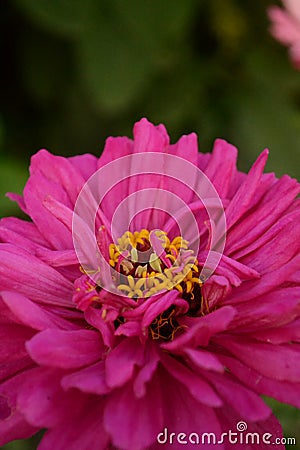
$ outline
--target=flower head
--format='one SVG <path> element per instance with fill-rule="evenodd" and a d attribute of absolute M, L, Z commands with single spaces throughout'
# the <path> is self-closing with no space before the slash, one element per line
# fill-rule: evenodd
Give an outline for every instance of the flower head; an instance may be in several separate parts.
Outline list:
<path fill-rule="evenodd" d="M 248 424 L 249 432 L 270 433 L 274 439 L 281 436 L 281 427 L 259 395 L 264 394 L 300 407 L 300 401 L 299 268 L 299 183 L 287 176 L 277 179 L 274 174 L 263 174 L 268 152 L 261 154 L 247 175 L 236 169 L 237 150 L 225 141 L 216 140 L 212 154 L 198 153 L 195 134 L 185 136 L 171 146 L 165 129 L 143 119 L 134 126 L 134 139 L 108 138 L 102 157 L 83 155 L 65 159 L 42 150 L 32 158 L 29 178 L 22 197 L 11 195 L 32 221 L 5 217 L 0 224 L 0 253 L 1 333 L 5 346 L 1 353 L 0 421 L 1 443 L 31 435 L 41 428 L 47 430 L 39 446 L 39 450 L 58 449 L 108 449 L 137 450 L 162 448 L 156 437 L 166 429 L 177 436 L 181 433 L 213 433 L 219 438 L 242 421 Z M 232 447 L 225 439 L 217 448 L 227 449 Z M 164 448 L 178 448 L 168 440 Z M 265 448 L 259 444 L 248 448 Z"/>
<path fill-rule="evenodd" d="M 286 9 L 285 10 L 276 6 L 269 8 L 269 16 L 272 22 L 271 32 L 276 39 L 289 47 L 290 57 L 296 69 L 300 70 L 300 4 L 298 0 L 283 0 L 283 3 Z"/>

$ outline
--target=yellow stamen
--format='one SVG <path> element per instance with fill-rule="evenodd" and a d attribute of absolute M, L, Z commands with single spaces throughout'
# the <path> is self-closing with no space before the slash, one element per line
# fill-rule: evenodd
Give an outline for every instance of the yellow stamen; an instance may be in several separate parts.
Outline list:
<path fill-rule="evenodd" d="M 115 268 L 121 256 L 125 252 L 130 255 L 128 259 L 123 259 L 120 265 L 121 272 L 125 277 L 117 288 L 131 298 L 147 298 L 164 290 L 168 290 L 175 289 L 186 298 L 190 298 L 194 300 L 194 287 L 203 285 L 198 277 L 199 267 L 197 260 L 188 246 L 188 242 L 180 236 L 176 237 L 171 241 L 165 232 L 160 230 L 154 230 L 155 236 L 159 239 L 164 250 L 164 257 L 172 263 L 172 267 L 167 267 L 153 249 L 148 261 L 140 265 L 138 251 L 142 253 L 152 248 L 150 231 L 143 229 L 142 230 L 133 232 L 127 230 L 117 241 L 117 245 L 110 244 L 109 249 L 110 265 Z M 202 305 L 202 298 L 198 300 Z M 199 295 L 199 287 L 196 294 Z"/>

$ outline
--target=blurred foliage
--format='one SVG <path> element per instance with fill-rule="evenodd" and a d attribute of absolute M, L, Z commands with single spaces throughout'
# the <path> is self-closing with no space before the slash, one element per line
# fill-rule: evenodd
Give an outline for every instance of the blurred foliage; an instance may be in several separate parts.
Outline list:
<path fill-rule="evenodd" d="M 3 196 L 6 191 L 21 191 L 26 179 L 30 155 L 43 146 L 56 154 L 70 155 L 88 152 L 100 154 L 107 135 L 130 135 L 133 123 L 144 115 L 155 123 L 164 123 L 174 142 L 181 134 L 197 131 L 201 151 L 210 151 L 215 137 L 223 137 L 239 147 L 239 162 L 241 170 L 247 170 L 263 148 L 271 148 L 268 170 L 276 172 L 279 176 L 285 173 L 300 178 L 299 154 L 300 144 L 300 73 L 295 71 L 290 64 L 287 51 L 269 35 L 269 22 L 265 11 L 272 4 L 281 4 L 276 0 L 213 0 L 126 0 L 38 0 L 8 0 L 0 4 L 1 43 L 3 90 L 0 118 L 0 215 L 16 214 L 17 207 Z M 291 436 L 299 424 L 299 416 L 279 405 L 278 411 L 286 429 Z M 26 450 L 30 445 L 16 444 L 4 448 Z"/>
<path fill-rule="evenodd" d="M 300 410 L 293 407 L 289 405 L 284 405 L 273 399 L 266 399 L 266 401 L 271 408 L 276 416 L 279 420 L 282 426 L 284 433 L 285 438 L 296 438 L 296 445 L 286 445 L 286 450 L 298 450 L 300 447 Z"/>
<path fill-rule="evenodd" d="M 8 154 L 27 164 L 30 155 L 43 146 L 56 153 L 67 155 L 88 152 L 100 153 L 107 135 L 130 134 L 133 123 L 144 115 L 156 123 L 164 122 L 174 141 L 183 133 L 197 131 L 202 151 L 209 151 L 216 137 L 224 137 L 239 147 L 241 168 L 247 169 L 262 149 L 267 146 L 272 150 L 268 169 L 281 175 L 286 172 L 299 177 L 298 155 L 300 140 L 300 74 L 291 67 L 286 50 L 268 34 L 269 23 L 266 12 L 268 6 L 277 1 L 199 0 L 143 0 L 88 0 L 83 4 L 78 0 L 12 0 L 1 3 L 1 33 L 4 87 L 1 117 L 2 123 L 2 155 Z"/>
<path fill-rule="evenodd" d="M 40 441 L 43 434 L 43 432 L 39 432 L 39 433 L 32 437 L 32 438 L 24 440 L 19 440 L 11 442 L 1 447 L 1 450 L 36 450 L 37 447 L 39 442 Z"/>

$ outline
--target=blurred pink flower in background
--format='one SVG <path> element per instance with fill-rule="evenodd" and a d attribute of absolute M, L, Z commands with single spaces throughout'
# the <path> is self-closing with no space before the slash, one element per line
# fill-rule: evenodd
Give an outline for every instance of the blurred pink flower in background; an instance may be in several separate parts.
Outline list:
<path fill-rule="evenodd" d="M 300 0 L 283 0 L 283 5 L 285 6 L 285 10 L 276 6 L 271 7 L 268 12 L 272 23 L 271 28 L 271 32 L 277 40 L 289 47 L 290 57 L 296 69 L 300 70 Z"/>
<path fill-rule="evenodd" d="M 300 407 L 300 320 L 299 309 L 300 287 L 300 231 L 299 184 L 288 176 L 277 179 L 273 173 L 263 173 L 268 153 L 264 150 L 247 175 L 236 169 L 237 149 L 225 141 L 216 140 L 212 154 L 198 153 L 196 134 L 184 136 L 173 146 L 163 125 L 156 127 L 143 118 L 134 128 L 134 141 L 125 137 L 108 139 L 102 156 L 82 155 L 71 158 L 55 156 L 43 150 L 33 156 L 23 197 L 11 195 L 31 219 L 3 218 L 0 224 L 0 334 L 1 338 L 0 443 L 30 436 L 42 428 L 47 430 L 39 446 L 39 450 L 97 450 L 115 448 L 126 450 L 181 448 L 179 444 L 160 445 L 155 438 L 166 427 L 173 433 L 196 433 L 236 431 L 236 424 L 241 420 L 248 422 L 248 432 L 271 433 L 273 438 L 282 436 L 281 426 L 259 395 L 263 394 Z M 201 202 L 192 191 L 165 176 L 168 166 L 162 164 L 162 176 L 131 177 L 132 166 L 120 165 L 120 173 L 111 173 L 108 178 L 128 176 L 124 182 L 117 184 L 103 203 L 96 218 L 99 248 L 105 256 L 107 265 L 115 270 L 116 289 L 108 289 L 109 275 L 100 267 L 101 285 L 96 284 L 79 264 L 72 239 L 72 218 L 78 195 L 90 176 L 109 163 L 125 156 L 147 152 L 157 152 L 182 158 L 204 173 L 217 191 L 224 207 L 227 225 L 226 246 L 223 253 L 214 252 L 219 262 L 208 280 L 198 278 L 206 258 L 213 227 L 217 228 L 222 215 L 212 198 L 212 208 L 216 212 L 214 226 L 208 219 Z M 162 189 L 173 191 L 192 210 L 201 238 L 198 252 L 192 250 L 191 222 L 184 220 L 187 236 L 179 236 L 174 222 L 162 210 L 154 211 L 162 195 Z M 151 197 L 153 211 L 132 212 L 132 221 L 127 231 L 122 228 L 127 219 L 125 210 L 116 226 L 118 241 L 113 240 L 111 225 L 119 203 L 139 190 L 148 188 L 160 189 L 160 195 Z M 217 445 L 219 449 L 269 449 L 269 444 L 233 445 L 227 442 Z M 151 252 L 149 260 L 139 263 L 136 251 Z M 83 220 L 79 235 L 89 235 Z M 195 448 L 190 442 L 185 448 Z"/>

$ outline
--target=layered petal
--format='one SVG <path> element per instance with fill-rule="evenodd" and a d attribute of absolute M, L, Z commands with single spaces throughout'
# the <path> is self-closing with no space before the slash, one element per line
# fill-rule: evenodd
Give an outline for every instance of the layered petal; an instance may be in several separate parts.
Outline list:
<path fill-rule="evenodd" d="M 136 365 L 141 366 L 144 360 L 144 349 L 140 342 L 137 338 L 130 338 L 132 339 L 124 340 L 111 351 L 108 355 L 105 362 L 106 374 L 106 382 L 112 389 L 123 385 L 132 377 L 134 369 Z"/>
<path fill-rule="evenodd" d="M 147 449 L 155 440 L 163 425 L 162 403 L 161 392 L 162 387 L 159 378 L 155 376 L 143 397 L 137 399 L 134 394 L 132 384 L 129 383 L 122 388 L 114 391 L 110 396 L 107 402 L 104 413 L 104 427 L 110 435 L 113 443 L 116 447 L 126 450 L 136 449 L 137 450 Z"/>
<path fill-rule="evenodd" d="M 75 410 L 80 410 L 82 407 L 83 399 L 78 392 L 75 397 L 73 392 L 65 392 L 60 385 L 60 380 L 63 372 L 50 368 L 43 368 L 39 367 L 23 373 L 23 379 L 21 388 L 17 398 L 17 406 L 29 423 L 39 427 L 54 427 L 64 422 L 70 411 Z"/>
<path fill-rule="evenodd" d="M 223 140 L 216 140 L 212 154 L 198 154 L 197 137 L 193 132 L 171 145 L 166 129 L 143 119 L 134 126 L 133 140 L 124 137 L 108 138 L 102 156 L 83 155 L 66 159 L 42 150 L 32 158 L 30 176 L 24 190 L 24 197 L 14 197 L 33 222 L 10 218 L 0 221 L 0 363 L 0 443 L 29 436 L 39 429 L 46 429 L 39 450 L 89 449 L 158 450 L 163 445 L 171 449 L 202 447 L 210 450 L 213 443 L 221 450 L 231 450 L 234 445 L 225 438 L 242 421 L 255 436 L 271 433 L 273 438 L 282 437 L 282 429 L 260 396 L 267 395 L 300 407 L 300 319 L 299 198 L 299 183 L 287 176 L 277 179 L 274 174 L 263 174 L 268 151 L 262 153 L 247 174 L 237 171 L 237 148 Z M 240 450 L 265 450 L 269 444 L 238 442 L 234 447 Z"/>
<path fill-rule="evenodd" d="M 15 439 L 24 439 L 30 437 L 38 431 L 38 426 L 33 426 L 28 423 L 21 412 L 16 406 L 16 400 L 23 381 L 23 373 L 13 377 L 1 384 L 0 389 L 0 445 L 3 445 Z"/>
<path fill-rule="evenodd" d="M 106 450 L 109 446 L 110 439 L 106 431 L 103 426 L 103 404 L 96 398 L 83 399 L 80 408 L 76 407 L 68 410 L 67 414 L 62 422 L 45 433 L 39 446 L 39 450 L 62 450 L 68 449 L 69 450 L 89 450 L 92 448 L 99 450 Z"/>
<path fill-rule="evenodd" d="M 272 378 L 276 380 L 285 381 L 300 382 L 300 346 L 293 346 L 289 344 L 275 345 L 264 342 L 259 342 L 245 336 L 223 336 L 221 337 L 215 337 L 214 341 L 228 350 L 232 354 L 236 356 L 240 360 L 266 377 Z"/>
<path fill-rule="evenodd" d="M 59 273 L 40 260 L 29 253 L 11 244 L 0 244 L 0 258 L 2 262 L 0 266 L 0 290 L 13 290 L 39 303 L 59 305 L 66 307 L 72 307 L 71 300 L 72 284 Z M 45 290 L 48 295 L 43 295 Z"/>
<path fill-rule="evenodd" d="M 89 365 L 101 359 L 104 348 L 101 337 L 95 331 L 89 330 L 68 331 L 48 329 L 39 333 L 30 340 L 27 344 L 27 349 L 30 355 L 38 364 L 50 367 L 56 367 L 66 369 L 71 369 Z"/>

